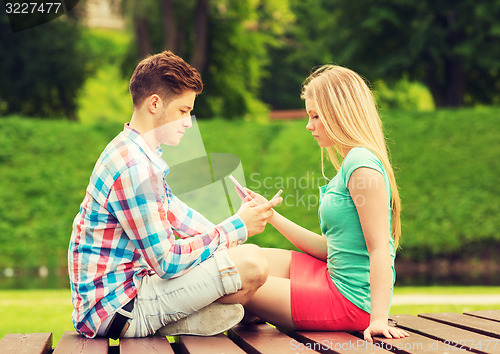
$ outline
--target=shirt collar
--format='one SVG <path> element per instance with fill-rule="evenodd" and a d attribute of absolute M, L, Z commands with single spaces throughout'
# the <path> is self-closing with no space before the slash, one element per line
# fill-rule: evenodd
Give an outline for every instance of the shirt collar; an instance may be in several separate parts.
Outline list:
<path fill-rule="evenodd" d="M 168 164 L 163 160 L 161 156 L 163 151 L 160 145 L 154 149 L 149 145 L 141 134 L 136 130 L 130 127 L 129 123 L 125 123 L 123 132 L 124 136 L 131 140 L 134 143 L 142 150 L 151 162 L 160 169 L 165 171 L 164 174 L 168 174 L 169 170 Z"/>

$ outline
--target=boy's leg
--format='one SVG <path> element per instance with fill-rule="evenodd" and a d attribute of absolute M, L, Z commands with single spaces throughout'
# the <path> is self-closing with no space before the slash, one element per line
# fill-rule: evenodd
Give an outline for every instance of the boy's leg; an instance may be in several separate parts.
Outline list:
<path fill-rule="evenodd" d="M 245 244 L 227 250 L 228 256 L 235 265 L 241 279 L 241 288 L 238 292 L 224 296 L 217 300 L 218 302 L 225 303 L 237 303 L 244 304 L 250 299 L 260 286 L 264 284 L 268 276 L 269 271 L 268 260 L 264 255 L 261 248 L 252 244 Z"/>
<path fill-rule="evenodd" d="M 180 320 L 194 313 L 212 303 L 222 296 L 235 293 L 242 288 L 242 282 L 239 273 L 229 257 L 226 250 L 217 252 L 211 257 L 193 268 L 185 274 L 176 278 L 165 280 L 160 278 L 155 274 L 143 278 L 141 286 L 136 297 L 132 314 L 133 318 L 124 337 L 143 337 L 153 334 L 159 329 L 170 323 Z M 242 310 L 232 306 L 237 310 L 242 314 Z M 212 326 L 209 322 L 207 326 Z"/>

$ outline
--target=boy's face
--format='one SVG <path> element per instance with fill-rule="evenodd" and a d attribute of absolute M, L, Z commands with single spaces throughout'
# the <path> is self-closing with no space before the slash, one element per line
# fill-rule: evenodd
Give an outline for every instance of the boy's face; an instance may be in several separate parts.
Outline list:
<path fill-rule="evenodd" d="M 179 144 L 184 134 L 185 130 L 192 126 L 191 114 L 196 96 L 195 91 L 187 91 L 179 95 L 175 96 L 169 101 L 163 101 L 164 106 L 155 120 L 155 125 L 154 132 L 156 140 L 161 144 L 175 146 Z"/>

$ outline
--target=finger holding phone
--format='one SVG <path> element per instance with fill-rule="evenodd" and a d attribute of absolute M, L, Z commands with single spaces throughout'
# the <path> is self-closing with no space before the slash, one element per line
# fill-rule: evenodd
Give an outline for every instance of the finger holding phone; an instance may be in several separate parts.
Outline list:
<path fill-rule="evenodd" d="M 252 200 L 250 196 L 245 199 L 240 208 L 237 213 L 243 220 L 247 228 L 249 237 L 259 233 L 263 232 L 267 223 L 268 219 L 272 217 L 274 212 L 272 208 L 281 203 L 283 199 L 282 197 L 278 197 L 266 202 L 262 204 L 255 200 Z"/>
<path fill-rule="evenodd" d="M 246 188 L 242 187 L 232 175 L 228 176 L 234 184 L 238 194 L 242 200 L 242 204 L 237 213 L 243 220 L 247 227 L 249 237 L 259 233 L 263 232 L 267 223 L 268 219 L 272 217 L 274 212 L 272 208 L 281 203 L 283 198 L 279 196 L 283 190 L 280 190 L 270 201 Z"/>

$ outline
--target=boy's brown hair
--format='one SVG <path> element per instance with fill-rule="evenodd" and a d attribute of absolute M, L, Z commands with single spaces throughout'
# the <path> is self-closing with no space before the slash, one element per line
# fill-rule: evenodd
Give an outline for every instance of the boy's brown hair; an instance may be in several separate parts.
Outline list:
<path fill-rule="evenodd" d="M 203 85 L 200 74 L 196 69 L 192 67 L 181 58 L 170 51 L 164 51 L 160 53 L 143 59 L 137 66 L 130 80 L 129 88 L 134 107 L 139 107 L 147 97 L 153 94 L 157 94 L 164 100 L 168 100 L 173 96 L 181 94 L 187 91 L 193 91 L 197 94 L 201 93 L 203 89 Z"/>

